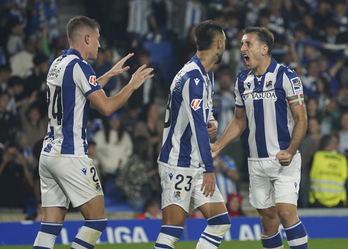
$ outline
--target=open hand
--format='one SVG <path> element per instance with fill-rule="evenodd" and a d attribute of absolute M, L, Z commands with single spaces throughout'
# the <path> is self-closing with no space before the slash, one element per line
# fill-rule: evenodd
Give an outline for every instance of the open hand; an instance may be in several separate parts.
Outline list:
<path fill-rule="evenodd" d="M 146 66 L 145 64 L 143 65 L 137 69 L 137 71 L 133 74 L 131 79 L 129 83 L 129 85 L 133 86 L 135 91 L 137 89 L 143 84 L 143 82 L 146 80 L 153 77 L 155 75 L 151 74 L 148 73 L 150 73 L 155 69 L 151 68 L 146 68 Z"/>
<path fill-rule="evenodd" d="M 116 76 L 123 73 L 124 72 L 130 69 L 129 65 L 123 68 L 124 64 L 128 59 L 134 55 L 134 53 L 130 53 L 124 57 L 114 65 L 110 72 L 113 76 Z"/>

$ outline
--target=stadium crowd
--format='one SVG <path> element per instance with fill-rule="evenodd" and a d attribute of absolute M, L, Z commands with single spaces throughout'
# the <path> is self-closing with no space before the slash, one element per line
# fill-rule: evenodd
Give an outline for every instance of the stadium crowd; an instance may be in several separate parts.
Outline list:
<path fill-rule="evenodd" d="M 346 182 L 347 178 L 348 132 L 348 1 L 344 0 L 238 0 L 137 0 L 121 1 L 111 0 L 99 1 L 87 0 L 85 8 L 88 16 L 97 20 L 101 25 L 101 45 L 97 59 L 92 64 L 98 78 L 104 74 L 122 57 L 132 51 L 136 55 L 127 62 L 131 70 L 113 79 L 103 88 L 107 96 L 119 91 L 139 65 L 146 64 L 154 68 L 154 77 L 146 81 L 132 96 L 121 110 L 104 119 L 92 106 L 87 133 L 89 155 L 94 161 L 103 185 L 105 197 L 120 203 L 127 203 L 137 211 L 142 209 L 147 200 L 160 199 L 160 191 L 157 158 L 160 151 L 168 89 L 175 74 L 195 54 L 194 27 L 208 18 L 225 24 L 226 50 L 221 63 L 215 66 L 214 105 L 214 114 L 219 123 L 218 137 L 234 115 L 234 81 L 238 72 L 244 68 L 244 61 L 240 52 L 241 29 L 250 26 L 266 27 L 276 36 L 272 56 L 280 63 L 291 66 L 297 72 L 303 84 L 308 118 L 308 132 L 300 147 L 302 158 L 302 179 L 298 206 L 303 207 L 320 207 L 347 206 Z M 32 219 L 40 219 L 40 205 L 39 176 L 37 167 L 43 139 L 47 131 L 46 76 L 57 72 L 47 70 L 50 63 L 69 47 L 65 33 L 60 24 L 59 0 L 0 0 L 0 7 L 0 201 L 0 208 L 20 208 Z M 229 145 L 214 161 L 217 183 L 226 201 L 235 200 L 241 205 L 242 198 L 238 193 L 243 183 L 248 182 L 245 142 L 243 138 Z M 328 204 L 319 189 L 333 186 L 317 183 L 324 180 L 336 181 L 340 187 L 331 191 L 338 202 Z M 335 164 L 338 153 L 345 156 L 335 169 L 322 178 L 314 170 L 320 170 L 320 163 Z M 326 160 L 317 160 L 324 156 L 317 151 L 338 151 Z M 240 211 L 228 211 L 235 216 L 244 212 Z"/>

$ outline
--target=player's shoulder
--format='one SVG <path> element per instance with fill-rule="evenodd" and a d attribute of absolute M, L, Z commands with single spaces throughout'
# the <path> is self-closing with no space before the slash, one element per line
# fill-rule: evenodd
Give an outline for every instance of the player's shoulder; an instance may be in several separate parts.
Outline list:
<path fill-rule="evenodd" d="M 244 81 L 250 73 L 251 71 L 252 70 L 244 69 L 246 70 L 242 70 L 238 72 L 237 76 L 237 80 L 242 81 Z"/>
<path fill-rule="evenodd" d="M 281 74 L 289 79 L 292 79 L 298 77 L 297 73 L 289 66 L 280 64 L 279 63 L 278 74 Z"/>

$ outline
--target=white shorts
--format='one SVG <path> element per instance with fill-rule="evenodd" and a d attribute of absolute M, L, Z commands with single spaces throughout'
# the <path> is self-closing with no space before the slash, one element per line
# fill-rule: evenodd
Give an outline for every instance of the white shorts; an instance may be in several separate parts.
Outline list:
<path fill-rule="evenodd" d="M 207 203 L 211 203 L 224 202 L 223 198 L 217 186 L 215 186 L 215 191 L 212 197 L 205 197 L 202 193 L 201 188 L 203 181 L 203 169 L 199 169 L 195 170 L 191 168 L 175 167 L 171 167 L 159 164 L 159 173 L 161 178 L 162 194 L 162 209 L 168 206 L 173 204 L 177 205 L 181 207 L 187 212 L 189 212 L 189 207 L 193 210 Z"/>
<path fill-rule="evenodd" d="M 68 208 L 70 200 L 72 203 L 73 207 L 78 207 L 99 195 L 103 195 L 103 193 L 99 179 L 95 168 L 92 163 L 93 160 L 87 157 L 46 156 L 41 154 L 39 163 L 39 167 L 42 201 L 42 207 L 64 207 Z"/>
<path fill-rule="evenodd" d="M 249 199 L 252 206 L 258 209 L 263 209 L 275 206 L 275 203 L 288 203 L 297 205 L 298 194 L 299 192 L 301 169 L 301 158 L 298 152 L 293 158 L 289 166 L 281 166 L 277 160 L 265 159 L 266 160 L 254 159 L 249 159 L 248 164 L 250 185 L 249 190 Z"/>

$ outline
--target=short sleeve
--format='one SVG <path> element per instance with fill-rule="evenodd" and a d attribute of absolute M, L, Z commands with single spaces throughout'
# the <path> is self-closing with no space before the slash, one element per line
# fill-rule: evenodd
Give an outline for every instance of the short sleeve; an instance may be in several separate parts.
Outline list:
<path fill-rule="evenodd" d="M 286 97 L 290 97 L 303 94 L 303 87 L 301 79 L 298 76 L 294 70 L 293 70 L 289 67 L 287 67 L 284 72 L 283 79 L 283 87 L 286 94 Z"/>
<path fill-rule="evenodd" d="M 92 92 L 102 89 L 98 82 L 97 83 L 97 78 L 93 69 L 87 62 L 83 61 L 79 61 L 74 65 L 73 74 L 73 78 L 75 83 L 81 90 L 85 96 L 87 96 Z"/>

